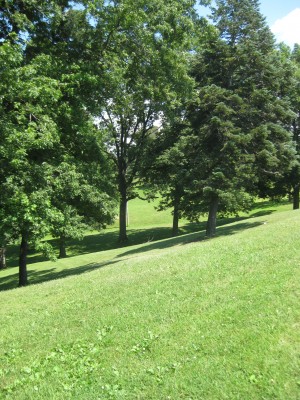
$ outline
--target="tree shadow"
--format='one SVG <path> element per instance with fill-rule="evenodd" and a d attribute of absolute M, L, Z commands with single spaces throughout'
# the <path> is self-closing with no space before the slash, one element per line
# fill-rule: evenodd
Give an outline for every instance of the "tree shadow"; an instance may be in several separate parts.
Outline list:
<path fill-rule="evenodd" d="M 29 285 L 33 285 L 42 283 L 48 281 L 65 278 L 69 276 L 73 276 L 78 275 L 108 266 L 119 262 L 122 260 L 111 260 L 100 263 L 91 263 L 78 267 L 73 268 L 69 268 L 59 271 L 55 268 L 44 269 L 40 270 L 36 269 L 31 269 L 28 271 L 29 281 Z M 0 291 L 15 289 L 17 287 L 18 277 L 18 273 L 0 278 Z"/>
<path fill-rule="evenodd" d="M 169 248 L 178 245 L 184 245 L 192 242 L 208 240 L 205 234 L 205 230 L 206 222 L 195 222 L 186 224 L 180 228 L 179 235 L 175 237 L 171 237 L 171 228 L 165 227 L 128 230 L 129 240 L 122 246 L 117 242 L 118 232 L 114 231 L 88 235 L 84 238 L 82 242 L 75 242 L 68 248 L 72 251 L 72 255 L 84 254 L 122 248 L 126 249 L 136 245 L 145 244 L 137 249 L 132 249 L 122 252 L 114 259 L 100 263 L 92 263 L 73 268 L 69 268 L 59 271 L 55 268 L 41 270 L 29 268 L 29 274 L 30 284 L 36 284 L 55 279 L 64 278 L 68 276 L 77 275 L 110 265 L 117 263 L 125 257 L 134 255 L 153 250 L 159 250 Z M 224 218 L 218 220 L 217 237 L 222 236 L 235 234 L 239 231 L 256 227 L 263 224 L 265 222 L 250 221 L 252 217 L 269 215 L 277 210 L 261 210 L 249 216 Z M 14 273 L 0 278 L 0 290 L 9 290 L 17 287 L 18 277 L 18 273 Z M 33 264 L 39 262 L 46 261 L 44 256 L 37 254 L 30 254 L 28 258 L 28 264 Z M 12 246 L 10 252 L 16 251 L 17 246 Z M 15 263 L 15 268 L 17 265 L 17 259 L 14 255 Z M 230 225 L 235 221 L 235 225 Z"/>
<path fill-rule="evenodd" d="M 259 209 L 261 209 L 273 207 L 278 207 L 278 205 L 284 205 L 291 204 L 291 202 L 290 200 L 286 198 L 287 199 L 281 199 L 275 200 L 277 199 L 272 200 L 268 200 L 260 201 L 256 202 L 252 207 L 252 210 Z M 271 211 L 275 211 L 277 210 L 273 210 Z"/>
<path fill-rule="evenodd" d="M 262 210 L 251 214 L 251 216 L 247 218 L 251 218 L 263 216 L 270 215 L 276 211 L 276 209 L 271 209 L 267 210 Z"/>
<path fill-rule="evenodd" d="M 136 229 L 128 229 L 128 242 L 121 244 L 118 241 L 118 231 L 115 229 L 108 229 L 98 233 L 92 233 L 85 235 L 82 240 L 71 240 L 67 241 L 67 250 L 68 258 L 79 255 L 110 250 L 162 240 L 168 239 L 172 239 L 172 231 L 171 227 L 156 227 L 158 228 Z M 243 217 L 226 217 L 218 219 L 218 227 L 235 222 L 246 220 L 253 217 L 268 215 L 276 211 L 275 208 L 271 210 L 262 210 Z M 190 222 L 180 227 L 178 237 L 191 233 L 198 232 L 204 230 L 206 225 L 205 221 L 199 222 Z M 10 245 L 7 249 L 7 260 L 8 268 L 14 268 L 18 266 L 18 257 L 19 245 Z M 42 254 L 37 252 L 33 249 L 29 249 L 28 260 L 28 264 L 40 263 L 49 260 Z M 53 247 L 57 255 L 59 251 L 58 240 L 56 239 L 47 240 Z M 269 206 L 266 203 L 265 207 Z"/>
<path fill-rule="evenodd" d="M 171 237 L 172 233 L 171 227 L 156 227 L 158 228 L 138 229 L 128 229 L 128 241 L 121 244 L 118 241 L 118 231 L 108 229 L 98 233 L 92 233 L 84 236 L 83 240 L 67 240 L 67 259 L 75 256 L 116 249 L 161 240 L 163 240 Z M 18 266 L 18 251 L 19 249 L 17 245 L 8 246 L 7 255 L 8 267 L 13 268 Z M 201 230 L 205 223 L 189 223 L 180 228 L 180 235 L 189 233 Z M 46 261 L 48 260 L 42 253 L 37 253 L 33 250 L 29 250 L 28 259 L 28 264 L 32 264 Z M 52 246 L 58 255 L 58 248 L 59 248 L 57 239 L 50 239 L 48 241 Z"/>
<path fill-rule="evenodd" d="M 122 257 L 146 252 L 148 251 L 164 249 L 178 245 L 185 245 L 192 242 L 200 242 L 206 240 L 212 240 L 207 238 L 204 229 L 202 231 L 184 235 L 169 239 L 145 245 L 136 249 L 130 250 L 119 254 L 117 257 Z M 257 227 L 264 224 L 264 222 L 249 222 L 245 221 L 231 226 L 219 226 L 215 237 L 231 235 L 243 230 Z"/>

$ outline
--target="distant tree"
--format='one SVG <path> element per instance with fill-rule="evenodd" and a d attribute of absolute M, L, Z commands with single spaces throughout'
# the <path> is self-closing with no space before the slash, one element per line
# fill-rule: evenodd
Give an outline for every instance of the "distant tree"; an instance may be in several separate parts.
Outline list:
<path fill-rule="evenodd" d="M 177 236 L 179 232 L 179 221 L 182 216 L 181 201 L 185 193 L 185 188 L 188 177 L 188 161 L 184 152 L 184 147 L 181 140 L 186 124 L 178 119 L 169 126 L 165 126 L 164 129 L 154 131 L 151 136 L 140 168 L 141 179 L 146 197 L 150 200 L 156 197 L 160 197 L 158 209 L 159 211 L 171 208 L 173 217 L 172 230 L 172 235 Z"/>
<path fill-rule="evenodd" d="M 293 199 L 293 209 L 299 209 L 299 193 L 300 171 L 299 146 L 300 118 L 300 75 L 299 62 L 297 65 L 297 45 L 293 51 L 291 51 L 290 47 L 282 43 L 280 43 L 276 52 L 277 59 L 281 66 L 281 71 L 277 81 L 280 82 L 280 89 L 277 96 L 283 99 L 287 99 L 289 102 L 289 106 L 291 109 L 291 119 L 287 121 L 285 128 L 290 131 L 297 153 L 297 157 L 294 161 L 290 170 L 286 171 L 282 174 L 278 175 L 276 179 L 268 180 L 265 179 L 260 185 L 261 194 L 266 197 L 279 198 L 288 195 Z"/>
<path fill-rule="evenodd" d="M 292 108 L 295 114 L 292 125 L 293 140 L 295 140 L 298 157 L 298 163 L 293 169 L 291 173 L 293 193 L 293 209 L 299 209 L 300 195 L 300 45 L 295 45 L 291 56 L 294 66 L 295 64 L 294 77 L 294 84 L 291 89 L 289 96 L 291 98 Z"/>
<path fill-rule="evenodd" d="M 63 162 L 53 169 L 53 173 L 55 177 L 52 182 L 52 189 L 51 202 L 57 211 L 51 223 L 50 231 L 53 237 L 59 238 L 59 258 L 63 258 L 67 256 L 66 249 L 66 240 L 71 238 L 74 239 L 82 239 L 86 230 L 89 228 L 100 229 L 113 222 L 116 204 L 115 195 L 110 197 L 103 183 L 100 179 L 92 181 L 91 174 L 100 174 L 99 160 L 89 163 L 89 168 L 94 167 L 88 172 L 83 170 L 82 163 L 70 162 Z"/>

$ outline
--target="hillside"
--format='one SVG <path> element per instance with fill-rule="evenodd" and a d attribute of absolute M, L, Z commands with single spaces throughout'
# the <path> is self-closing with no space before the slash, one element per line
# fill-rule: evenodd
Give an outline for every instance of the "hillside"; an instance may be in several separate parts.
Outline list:
<path fill-rule="evenodd" d="M 238 221 L 218 228 L 218 237 L 212 240 L 203 240 L 203 233 L 194 233 L 171 239 L 77 256 L 60 261 L 59 267 L 49 262 L 31 265 L 30 276 L 49 278 L 55 269 L 60 268 L 60 272 L 52 276 L 65 277 L 24 288 L 0 292 L 1 309 L 0 346 L 0 398 L 17 399 L 210 399 L 299 399 L 299 319 L 300 246 L 299 211 L 286 211 Z"/>

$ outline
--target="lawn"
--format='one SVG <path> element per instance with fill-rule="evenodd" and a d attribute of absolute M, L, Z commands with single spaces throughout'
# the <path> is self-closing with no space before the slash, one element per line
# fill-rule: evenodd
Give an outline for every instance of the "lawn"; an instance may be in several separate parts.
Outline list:
<path fill-rule="evenodd" d="M 157 212 L 155 208 L 158 204 L 158 200 L 150 203 L 136 199 L 129 202 L 129 207 L 128 242 L 121 247 L 131 247 L 135 245 L 155 242 L 165 239 L 171 238 L 172 230 L 172 216 L 170 210 Z M 116 249 L 120 249 L 120 245 L 118 242 L 118 221 L 116 220 L 115 224 L 99 232 L 95 231 L 87 232 L 82 240 L 67 240 L 67 253 L 69 257 L 86 254 L 88 259 L 91 253 Z M 69 273 L 72 264 L 68 261 L 61 260 L 55 263 L 43 263 L 47 260 L 42 254 L 35 252 L 33 249 L 29 251 L 28 261 L 29 267 L 29 277 L 30 283 L 39 283 L 45 280 L 56 278 Z M 279 203 L 267 201 L 260 201 L 255 205 L 250 213 L 241 213 L 239 217 L 230 217 L 219 219 L 218 224 L 220 227 L 236 221 L 240 221 L 261 215 L 267 215 L 274 212 L 291 210 L 292 205 L 287 201 L 283 201 Z M 19 249 L 17 245 L 8 246 L 7 253 L 7 263 L 10 268 L 5 271 L 0 271 L 0 291 L 17 287 L 18 283 L 18 255 Z M 180 235 L 185 235 L 189 233 L 199 233 L 202 238 L 206 223 L 206 218 L 202 217 L 199 222 L 192 223 L 184 219 L 180 220 Z M 52 274 L 39 273 L 45 267 L 51 265 Z M 57 240 L 48 239 L 56 250 L 57 256 L 59 252 Z"/>
<path fill-rule="evenodd" d="M 1 309 L 0 344 L 0 398 L 9 399 L 185 399 L 284 399 L 295 400 L 300 398 L 299 363 L 299 324 L 300 320 L 299 293 L 300 238 L 299 211 L 285 211 L 291 206 L 287 204 L 278 206 L 263 203 L 249 216 L 242 216 L 236 220 L 223 220 L 214 239 L 206 241 L 203 230 L 188 233 L 189 226 L 183 223 L 183 234 L 179 237 L 156 240 L 151 236 L 142 243 L 78 255 L 53 263 L 47 261 L 31 263 L 28 275 L 33 283 L 44 282 L 27 287 L 0 292 Z M 10 285 L 17 268 L 10 268 L 0 274 L 3 286 Z M 149 233 L 152 228 L 150 220 L 140 227 Z M 162 218 L 159 227 L 169 229 L 171 224 Z M 139 227 L 132 214 L 130 218 L 133 231 Z"/>

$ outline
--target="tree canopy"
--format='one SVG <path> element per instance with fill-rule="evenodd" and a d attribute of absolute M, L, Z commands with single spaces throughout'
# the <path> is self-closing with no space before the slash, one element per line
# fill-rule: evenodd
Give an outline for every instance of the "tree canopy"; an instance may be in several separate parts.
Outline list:
<path fill-rule="evenodd" d="M 184 216 L 192 220 L 208 214 L 207 237 L 215 234 L 218 213 L 234 213 L 249 209 L 255 196 L 293 196 L 294 209 L 299 207 L 299 184 L 300 180 L 299 151 L 300 102 L 299 98 L 300 60 L 299 45 L 292 50 L 282 44 L 278 46 L 260 11 L 258 0 L 216 0 L 211 6 L 211 21 L 198 17 L 194 0 L 151 1 L 113 0 L 96 2 L 87 0 L 59 1 L 18 0 L 3 2 L 0 8 L 0 180 L 2 191 L 0 202 L 0 268 L 5 263 L 5 246 L 17 240 L 20 244 L 20 285 L 27 284 L 26 256 L 29 247 L 35 247 L 54 258 L 53 250 L 44 237 L 49 234 L 60 241 L 59 257 L 65 257 L 67 238 L 82 238 L 87 228 L 102 229 L 119 215 L 119 242 L 127 242 L 126 213 L 128 201 L 144 193 L 148 199 L 158 195 L 160 202 L 159 209 L 173 208 L 173 235 L 178 234 L 178 220 Z"/>

